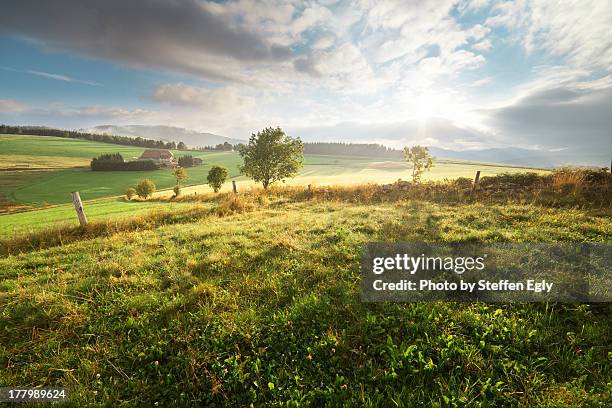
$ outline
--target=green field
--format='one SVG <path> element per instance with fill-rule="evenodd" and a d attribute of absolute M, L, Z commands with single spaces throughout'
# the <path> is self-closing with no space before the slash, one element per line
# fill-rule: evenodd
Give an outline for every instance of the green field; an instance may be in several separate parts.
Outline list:
<path fill-rule="evenodd" d="M 19 165 L 50 169 L 45 171 L 27 170 L 0 171 L 0 183 L 3 187 L 0 199 L 6 203 L 36 205 L 65 203 L 70 201 L 70 191 L 79 191 L 83 200 L 88 200 L 123 194 L 127 188 L 146 178 L 153 180 L 159 189 L 170 189 L 175 183 L 169 169 L 143 172 L 90 172 L 87 167 L 90 159 L 104 153 L 121 153 L 126 160 L 138 157 L 144 149 L 140 148 L 80 140 L 40 136 L 0 135 L 1 152 L 0 168 L 12 168 Z M 372 183 L 390 183 L 400 178 L 408 179 L 410 173 L 406 164 L 400 161 L 390 161 L 361 157 L 306 155 L 304 168 L 295 179 L 287 180 L 288 184 L 338 185 Z M 203 159 L 204 165 L 189 169 L 186 184 L 196 186 L 184 191 L 188 193 L 212 191 L 204 182 L 211 165 L 222 165 L 228 168 L 231 177 L 235 177 L 241 188 L 248 188 L 253 184 L 247 179 L 239 176 L 238 167 L 242 160 L 236 152 L 184 152 L 174 151 L 175 156 L 190 154 Z M 519 172 L 529 170 L 524 168 L 466 163 L 437 163 L 433 170 L 425 175 L 425 179 L 438 180 L 463 176 L 472 178 L 476 170 L 481 170 L 483 176 L 509 172 Z"/>
<path fill-rule="evenodd" d="M 171 224 L 132 229 L 101 236 L 79 237 L 78 229 L 42 233 L 73 235 L 75 240 L 45 249 L 28 248 L 21 254 L 0 258 L 0 383 L 30 386 L 61 386 L 70 389 L 70 406 L 100 405 L 111 406 L 360 406 L 369 407 L 420 406 L 607 406 L 610 398 L 610 308 L 573 304 L 499 304 L 442 302 L 405 304 L 364 304 L 359 301 L 359 262 L 362 244 L 373 241 L 496 242 L 612 242 L 612 220 L 609 211 L 543 207 L 523 204 L 449 204 L 408 200 L 380 203 L 334 200 L 297 201 L 273 196 L 250 200 L 247 194 L 210 204 L 226 211 L 203 213 L 189 219 L 174 218 Z M 107 202 L 126 210 L 144 204 Z M 167 203 L 167 210 L 179 216 L 184 208 Z M 42 222 L 55 209 L 38 211 Z"/>
<path fill-rule="evenodd" d="M 57 227 L 63 225 L 79 225 L 72 203 L 59 205 L 32 211 L 27 211 L 0 215 L 0 238 L 4 238 L 39 231 L 46 228 Z M 88 201 L 85 207 L 87 217 L 89 222 L 127 218 L 147 213 L 155 209 L 176 210 L 191 206 L 187 203 L 162 203 L 151 201 L 135 201 L 131 202 L 116 198 L 107 198 Z"/>

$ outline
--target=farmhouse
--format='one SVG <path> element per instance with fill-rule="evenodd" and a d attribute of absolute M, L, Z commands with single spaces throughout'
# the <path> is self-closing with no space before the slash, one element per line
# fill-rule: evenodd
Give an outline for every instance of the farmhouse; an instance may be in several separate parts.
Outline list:
<path fill-rule="evenodd" d="M 176 162 L 173 155 L 169 150 L 163 149 L 146 149 L 138 159 L 139 160 L 150 160 L 161 166 L 175 166 Z"/>

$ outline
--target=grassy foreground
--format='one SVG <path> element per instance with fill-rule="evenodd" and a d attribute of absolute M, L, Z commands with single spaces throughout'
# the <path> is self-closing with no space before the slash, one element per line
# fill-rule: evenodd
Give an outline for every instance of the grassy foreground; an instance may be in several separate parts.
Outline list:
<path fill-rule="evenodd" d="M 160 212 L 100 233 L 95 229 L 69 244 L 29 250 L 0 259 L 0 384 L 66 386 L 71 392 L 70 405 L 138 405 L 319 406 L 600 406 L 610 403 L 610 306 L 594 309 L 579 304 L 493 304 L 471 303 L 362 304 L 359 300 L 359 262 L 361 246 L 368 241 L 575 241 L 612 242 L 612 220 L 609 209 L 583 210 L 520 204 L 426 202 L 406 199 L 375 203 L 338 197 L 315 200 L 289 199 L 283 196 L 255 194 L 238 197 L 225 196 L 166 214 Z"/>

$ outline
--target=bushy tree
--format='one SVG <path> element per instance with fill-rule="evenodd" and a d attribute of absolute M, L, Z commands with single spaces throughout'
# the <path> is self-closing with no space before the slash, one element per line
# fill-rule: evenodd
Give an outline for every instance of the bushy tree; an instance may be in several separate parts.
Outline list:
<path fill-rule="evenodd" d="M 127 199 L 130 200 L 137 194 L 136 190 L 132 187 L 131 187 L 127 189 L 125 194 Z"/>
<path fill-rule="evenodd" d="M 225 182 L 228 176 L 228 172 L 226 168 L 221 166 L 214 166 L 208 171 L 207 181 L 211 188 L 213 188 L 214 192 L 217 193 Z"/>
<path fill-rule="evenodd" d="M 195 159 L 192 155 L 184 155 L 186 156 L 182 156 L 178 157 L 178 164 L 179 166 L 184 168 L 188 167 L 192 167 L 203 164 L 202 163 L 202 159 L 196 157 Z"/>
<path fill-rule="evenodd" d="M 424 171 L 430 170 L 433 165 L 433 159 L 429 152 L 427 147 L 417 145 L 410 147 L 404 147 L 404 157 L 407 162 L 412 164 L 413 169 L 412 172 L 412 182 L 419 182 Z"/>
<path fill-rule="evenodd" d="M 139 197 L 143 198 L 147 199 L 146 198 L 150 196 L 155 192 L 156 188 L 155 184 L 150 180 L 149 179 L 145 179 L 138 183 L 138 184 L 135 189 L 135 190 Z"/>
<path fill-rule="evenodd" d="M 299 170 L 303 165 L 303 144 L 299 138 L 292 138 L 285 134 L 280 127 L 274 128 L 269 127 L 264 129 L 256 134 L 252 134 L 248 144 L 240 147 L 239 152 L 245 162 L 240 169 L 241 173 L 252 178 L 257 182 L 261 182 L 265 190 L 270 185 L 276 181 L 281 181 L 286 178 L 295 176 Z"/>

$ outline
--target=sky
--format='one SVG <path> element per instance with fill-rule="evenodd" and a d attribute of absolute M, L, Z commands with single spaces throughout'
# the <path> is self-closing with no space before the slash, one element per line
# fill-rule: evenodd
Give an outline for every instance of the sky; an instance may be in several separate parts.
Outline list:
<path fill-rule="evenodd" d="M 310 141 L 376 142 L 397 147 L 416 143 L 459 150 L 498 147 L 517 147 L 588 154 L 612 151 L 612 0 L 523 0 L 511 1 L 477 0 L 234 1 L 176 0 L 19 0 L 0 4 L 0 123 L 49 126 L 76 129 L 105 124 L 170 125 L 242 139 L 267 126 L 280 126 L 289 134 Z"/>

